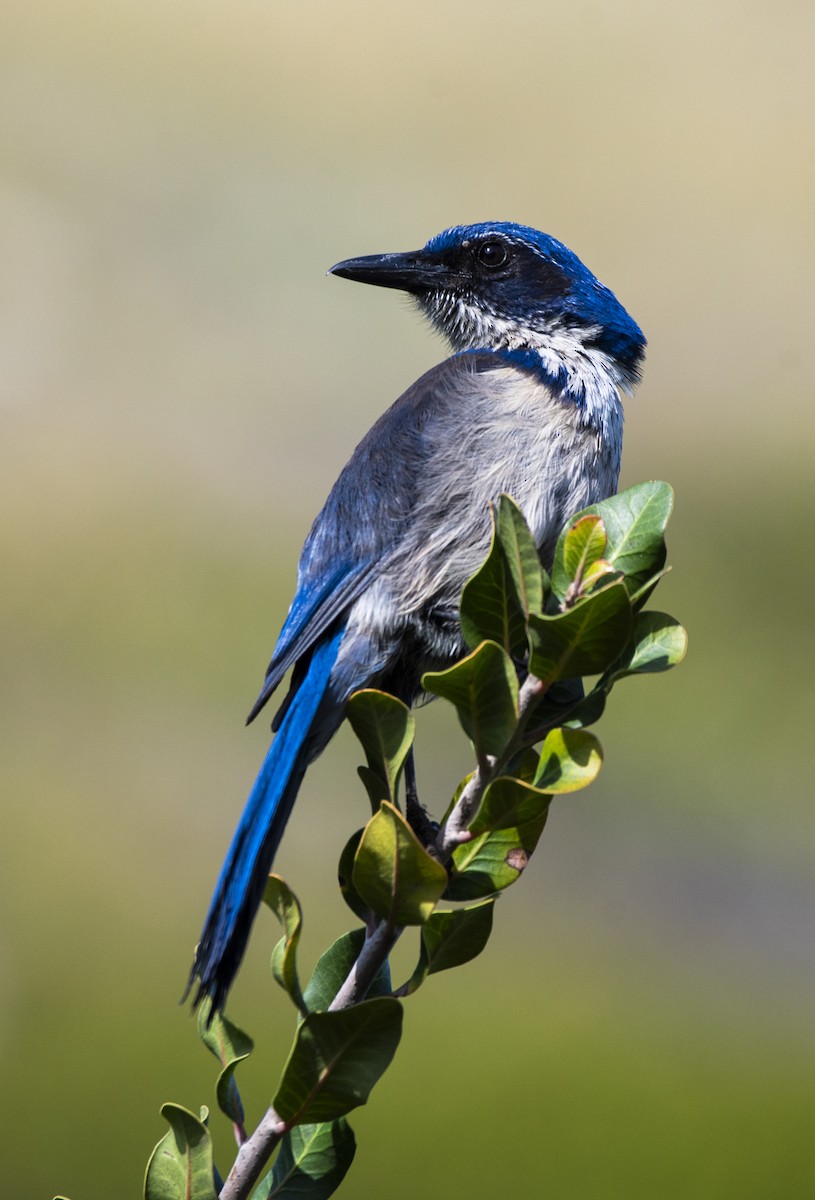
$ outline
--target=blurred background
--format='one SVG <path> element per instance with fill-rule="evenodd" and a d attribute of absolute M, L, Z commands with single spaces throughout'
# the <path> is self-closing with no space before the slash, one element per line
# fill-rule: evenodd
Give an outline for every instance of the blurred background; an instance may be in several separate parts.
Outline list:
<path fill-rule="evenodd" d="M 640 0 L 374 3 L 278 0 L 5 0 L 0 17 L 0 769 L 3 789 L 0 888 L 0 1052 L 4 1191 L 19 1200 L 62 1193 L 76 1200 L 139 1195 L 147 1156 L 164 1131 L 161 1102 L 214 1106 L 215 1068 L 178 1001 L 218 867 L 269 737 L 265 721 L 243 729 L 291 594 L 300 542 L 340 468 L 372 420 L 445 351 L 401 297 L 324 277 L 332 262 L 359 253 L 413 248 L 447 225 L 497 217 L 531 224 L 564 239 L 620 297 L 650 338 L 644 383 L 628 405 L 623 484 L 665 477 L 678 493 L 668 548 L 674 568 L 655 600 L 689 627 L 690 657 L 674 674 L 622 684 L 600 729 L 607 764 L 594 788 L 558 802 L 526 878 L 500 901 L 492 945 L 470 966 L 432 979 L 410 1002 L 397 1061 L 353 1122 L 360 1148 L 342 1195 L 367 1198 L 537 1196 L 567 1200 L 794 1197 L 815 1194 L 813 705 L 813 385 L 806 366 L 815 261 L 813 6 L 802 1 L 650 3 Z M 338 850 L 367 813 L 353 741 L 344 733 L 310 773 L 277 864 L 306 906 L 302 969 L 352 922 L 332 883 Z M 263 914 L 229 1010 L 259 1043 L 240 1077 L 251 1120 L 269 1103 L 292 1032 L 292 1010 L 267 973 L 277 926 Z M 438 706 L 419 714 L 421 795 L 439 810 L 470 761 L 464 737 Z M 219 1163 L 232 1161 L 231 1130 L 214 1117 Z M 413 943 L 398 952 L 396 975 L 413 968 Z"/>

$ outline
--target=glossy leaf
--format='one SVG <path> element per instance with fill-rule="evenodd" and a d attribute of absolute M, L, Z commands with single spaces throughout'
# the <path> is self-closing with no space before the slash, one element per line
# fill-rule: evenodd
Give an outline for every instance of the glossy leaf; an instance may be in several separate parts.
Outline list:
<path fill-rule="evenodd" d="M 607 543 L 604 523 L 598 514 L 581 516 L 566 530 L 558 541 L 552 568 L 552 587 L 557 596 L 564 600 L 575 588 L 579 592 L 586 580 L 587 574 L 599 562 L 604 562 L 608 571 L 613 569 L 603 557 Z"/>
<path fill-rule="evenodd" d="M 499 500 L 496 516 L 497 535 L 504 554 L 513 588 L 514 599 L 525 620 L 531 612 L 541 612 L 549 582 L 541 562 L 532 534 L 520 509 L 511 497 L 503 493 Z"/>
<path fill-rule="evenodd" d="M 681 662 L 686 653 L 688 641 L 686 630 L 672 617 L 659 611 L 647 611 L 636 614 L 631 639 L 622 656 L 603 677 L 602 684 L 608 687 L 618 680 L 628 675 L 664 672 Z"/>
<path fill-rule="evenodd" d="M 253 1196 L 253 1200 L 326 1200 L 336 1191 L 351 1165 L 356 1151 L 355 1137 L 351 1128 L 343 1118 L 326 1123 L 297 1125 L 283 1138 L 273 1169 L 264 1179 Z"/>
<path fill-rule="evenodd" d="M 271 959 L 271 968 L 274 979 L 284 989 L 301 1012 L 306 1012 L 297 972 L 296 957 L 302 926 L 302 911 L 298 899 L 281 877 L 273 874 L 268 878 L 263 898 L 263 902 L 275 913 L 284 930 L 284 936 L 274 948 Z"/>
<path fill-rule="evenodd" d="M 622 582 L 616 582 L 595 592 L 559 615 L 530 616 L 530 672 L 547 683 L 560 679 L 601 673 L 618 657 L 630 634 L 632 617 L 627 590 Z"/>
<path fill-rule="evenodd" d="M 509 496 L 503 494 L 491 513 L 493 524 L 491 547 L 486 561 L 464 588 L 461 601 L 461 624 L 465 641 L 472 650 L 485 641 L 494 641 L 512 656 L 522 657 L 527 650 L 526 619 L 529 611 L 542 611 L 546 579 L 532 535 L 519 508 Z"/>
<path fill-rule="evenodd" d="M 532 535 L 521 511 L 514 500 L 504 494 L 492 511 L 492 541 L 485 562 L 466 585 L 461 597 L 461 629 L 469 648 L 475 649 L 483 642 L 492 641 L 516 658 L 523 658 L 527 651 L 526 621 L 529 613 L 543 610 L 546 589 L 549 584 Z"/>
<path fill-rule="evenodd" d="M 510 776 L 500 776 L 492 782 L 486 790 L 480 806 L 470 826 L 470 832 L 476 837 L 485 832 L 490 833 L 508 829 L 522 832 L 528 827 L 534 828 L 541 814 L 547 810 L 549 805 L 549 796 L 540 789 Z"/>
<path fill-rule="evenodd" d="M 581 594 L 587 594 L 598 587 L 623 578 L 622 573 L 615 570 L 611 563 L 606 559 L 600 558 L 587 567 L 582 577 Z"/>
<path fill-rule="evenodd" d="M 378 797 L 396 803 L 398 780 L 413 741 L 415 729 L 414 719 L 406 704 L 389 694 L 375 689 L 364 689 L 353 694 L 346 707 L 346 715 L 365 752 L 369 770 L 382 780 L 387 790 L 385 795 Z"/>
<path fill-rule="evenodd" d="M 273 1102 L 275 1110 L 287 1124 L 316 1123 L 334 1120 L 366 1102 L 371 1089 L 391 1062 L 401 1036 L 402 1006 L 395 998 L 377 997 L 336 1012 L 311 1012 L 299 1026 L 294 1044 Z"/>
<path fill-rule="evenodd" d="M 564 723 L 566 727 L 579 729 L 594 725 L 603 715 L 606 704 L 606 692 L 596 687 L 565 716 Z"/>
<path fill-rule="evenodd" d="M 644 605 L 661 579 L 670 573 L 672 567 L 666 566 L 647 578 L 645 582 L 641 583 L 636 590 L 630 593 L 632 608 L 639 609 Z"/>
<path fill-rule="evenodd" d="M 435 911 L 422 929 L 420 959 L 407 987 L 407 994 L 413 994 L 428 975 L 459 966 L 477 957 L 485 947 L 492 929 L 494 900 L 490 899 L 483 903 L 465 908 Z"/>
<path fill-rule="evenodd" d="M 549 692 L 534 710 L 534 721 L 528 728 L 527 743 L 539 743 L 554 728 L 582 729 L 594 724 L 602 717 L 606 703 L 606 691 L 598 685 L 584 696 L 576 697 L 571 705 L 553 705 L 549 703 Z"/>
<path fill-rule="evenodd" d="M 526 619 L 529 613 L 543 610 L 546 585 L 546 573 L 541 565 L 537 547 L 520 508 L 510 496 L 501 496 L 492 512 L 492 542 L 484 564 L 466 585 L 461 597 L 461 630 L 469 648 L 475 649 L 483 642 L 495 642 L 511 655 L 521 658 L 527 651 Z"/>
<path fill-rule="evenodd" d="M 489 554 L 480 568 L 464 587 L 460 604 L 460 618 L 462 633 L 467 646 L 473 651 L 484 641 L 493 641 L 510 654 L 523 654 L 526 644 L 526 631 L 522 612 L 515 602 L 510 586 L 509 568 L 497 535 L 493 513 L 493 534 Z"/>
<path fill-rule="evenodd" d="M 499 755 L 505 748 L 517 725 L 518 713 L 518 685 L 515 667 L 506 652 L 496 643 L 488 641 L 483 643 L 474 651 L 447 671 L 426 673 L 421 681 L 425 690 L 448 700 L 455 705 L 463 728 L 473 742 L 478 756 Z"/>
<path fill-rule="evenodd" d="M 422 846 L 400 812 L 385 801 L 365 829 L 355 857 L 353 873 L 353 887 L 365 903 L 379 916 L 387 919 L 393 927 L 422 924 L 429 916 L 445 888 L 447 881 L 446 871 Z"/>
<path fill-rule="evenodd" d="M 530 746 L 522 750 L 513 760 L 511 766 L 507 768 L 506 774 L 527 784 L 534 785 L 534 781 L 540 767 L 540 761 L 539 754 Z M 543 740 L 543 733 L 539 740 Z"/>
<path fill-rule="evenodd" d="M 560 794 L 569 793 L 586 787 L 597 777 L 603 762 L 602 748 L 594 735 L 582 729 L 560 728 L 549 731 L 540 752 L 539 766 L 532 781 L 533 787 L 550 794 Z"/>
<path fill-rule="evenodd" d="M 673 507 L 673 493 L 668 483 L 651 481 L 638 484 L 618 494 L 589 507 L 580 515 L 595 514 L 602 517 L 608 540 L 605 557 L 615 569 L 623 572 L 626 589 L 632 597 L 664 564 L 666 555 L 664 532 Z"/>
<path fill-rule="evenodd" d="M 444 899 L 469 900 L 488 896 L 516 882 L 525 868 L 541 836 L 548 814 L 550 796 L 519 779 L 502 775 L 488 787 L 471 826 L 472 840 L 457 847 L 453 854 L 451 878 Z"/>
<path fill-rule="evenodd" d="M 383 780 L 380 774 L 365 764 L 357 768 L 357 773 L 366 790 L 371 807 L 372 814 L 376 812 L 383 800 L 390 800 L 391 792 L 389 784 Z"/>
<path fill-rule="evenodd" d="M 200 1118 L 181 1106 L 169 1103 L 162 1106 L 161 1113 L 172 1128 L 156 1146 L 147 1165 L 144 1188 L 144 1200 L 217 1200 L 214 1178 L 211 1136 L 205 1124 L 207 1109 L 202 1109 Z"/>
<path fill-rule="evenodd" d="M 253 1052 L 254 1044 L 250 1037 L 223 1014 L 210 1012 L 212 1003 L 207 997 L 198 1008 L 198 1033 L 205 1046 L 216 1057 L 222 1068 L 216 1083 L 216 1095 L 219 1108 L 242 1131 L 245 1119 L 244 1109 L 234 1076 L 235 1068 Z"/>
<path fill-rule="evenodd" d="M 365 929 L 356 929 L 341 936 L 320 957 L 304 993 L 305 1005 L 309 1011 L 326 1011 L 360 955 L 365 939 Z M 391 995 L 392 985 L 388 963 L 384 962 L 368 991 L 368 997 Z"/>
<path fill-rule="evenodd" d="M 516 882 L 524 871 L 542 833 L 549 808 L 542 812 L 536 828 L 530 825 L 523 836 L 515 829 L 502 830 L 492 834 L 483 834 L 455 851 L 448 887 L 444 895 L 445 900 L 467 902 L 492 896 Z"/>
<path fill-rule="evenodd" d="M 341 854 L 338 866 L 338 881 L 341 894 L 345 902 L 351 910 L 363 923 L 367 924 L 372 912 L 369 907 L 356 890 L 353 883 L 353 871 L 355 855 L 364 831 L 360 829 L 353 834 L 346 844 Z M 377 810 L 381 799 L 377 804 Z"/>

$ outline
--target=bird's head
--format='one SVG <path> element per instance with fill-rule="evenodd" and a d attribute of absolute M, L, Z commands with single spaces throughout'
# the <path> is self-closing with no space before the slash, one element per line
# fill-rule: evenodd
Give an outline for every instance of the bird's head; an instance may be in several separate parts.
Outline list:
<path fill-rule="evenodd" d="M 617 385 L 628 388 L 636 383 L 646 343 L 641 330 L 615 297 L 567 247 L 552 237 L 528 227 L 506 222 L 488 222 L 451 228 L 432 238 L 421 250 L 368 256 L 338 262 L 329 272 L 342 277 L 408 292 L 456 351 L 480 349 L 509 351 L 539 363 L 549 376 L 563 381 L 570 391 L 585 372 L 580 366 L 602 369 Z"/>

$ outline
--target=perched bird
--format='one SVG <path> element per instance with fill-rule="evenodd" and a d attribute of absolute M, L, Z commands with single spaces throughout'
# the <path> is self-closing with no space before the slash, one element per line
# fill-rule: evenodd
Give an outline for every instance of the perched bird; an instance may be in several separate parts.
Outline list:
<path fill-rule="evenodd" d="M 244 810 L 216 885 L 191 972 L 196 1004 L 206 995 L 221 1010 L 244 953 L 269 872 L 305 772 L 340 726 L 348 698 L 361 687 L 380 687 L 411 705 L 420 695 L 422 673 L 449 666 L 465 653 L 457 615 L 462 588 L 486 556 L 490 533 L 489 503 L 507 491 L 521 507 L 546 565 L 559 533 L 571 514 L 617 490 L 624 418 L 620 395 L 636 384 L 646 341 L 640 329 L 613 295 L 564 244 L 541 232 L 514 223 L 488 222 L 451 228 L 432 238 L 420 251 L 351 258 L 331 268 L 331 275 L 407 292 L 451 346 L 454 354 L 422 376 L 384 413 L 358 445 L 313 524 L 302 551 L 295 594 L 250 720 L 258 714 L 291 667 L 290 688 L 272 723 L 275 736 Z"/>

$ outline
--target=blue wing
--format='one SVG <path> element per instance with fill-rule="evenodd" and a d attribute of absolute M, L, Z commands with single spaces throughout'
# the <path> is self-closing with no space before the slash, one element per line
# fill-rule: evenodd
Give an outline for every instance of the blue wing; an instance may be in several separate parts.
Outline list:
<path fill-rule="evenodd" d="M 375 563 L 368 559 L 362 562 L 337 568 L 332 575 L 307 579 L 302 582 L 293 600 L 267 671 L 263 687 L 247 719 L 247 725 L 258 715 L 286 673 L 316 642 L 320 637 L 347 609 L 365 588 Z"/>
<path fill-rule="evenodd" d="M 507 365 L 503 357 L 492 353 L 467 353 L 446 360 L 424 375 L 383 414 L 360 443 L 338 479 L 305 542 L 298 570 L 298 587 L 276 645 L 262 689 L 248 717 L 249 722 L 261 711 L 289 668 L 304 660 L 317 642 L 341 618 L 377 576 L 410 527 L 414 506 L 424 487 L 424 465 L 431 454 L 439 420 L 444 423 L 446 411 L 465 403 L 474 375 Z M 274 728 L 282 718 L 283 712 L 276 719 Z"/>

